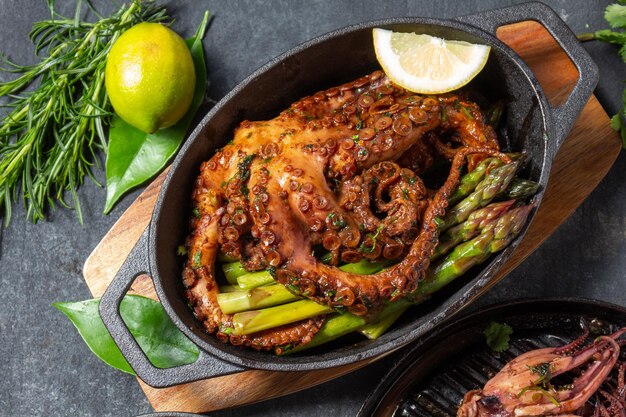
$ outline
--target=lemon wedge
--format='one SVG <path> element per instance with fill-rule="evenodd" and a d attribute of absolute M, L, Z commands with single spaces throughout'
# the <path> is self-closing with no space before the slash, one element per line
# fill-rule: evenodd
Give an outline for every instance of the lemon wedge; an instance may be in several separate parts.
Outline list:
<path fill-rule="evenodd" d="M 440 94 L 455 90 L 467 84 L 480 72 L 487 62 L 490 50 L 490 46 L 459 41 L 447 40 L 424 34 L 394 32 L 389 30 L 374 28 L 373 33 L 374 47 L 378 61 L 389 78 L 395 83 L 404 88 L 413 92 L 425 94 Z"/>

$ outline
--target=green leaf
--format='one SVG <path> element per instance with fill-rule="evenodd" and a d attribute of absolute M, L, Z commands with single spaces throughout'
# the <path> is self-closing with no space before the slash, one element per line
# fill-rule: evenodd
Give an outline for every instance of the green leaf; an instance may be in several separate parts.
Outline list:
<path fill-rule="evenodd" d="M 622 45 L 622 44 L 626 43 L 626 32 L 618 32 L 607 29 L 602 30 L 596 31 L 594 35 L 595 39 L 610 43 L 618 44 Z"/>
<path fill-rule="evenodd" d="M 612 28 L 622 28 L 626 29 L 626 5 L 622 4 L 611 4 L 606 8 L 604 17 Z"/>
<path fill-rule="evenodd" d="M 72 322 L 87 345 L 94 354 L 109 366 L 130 374 L 134 374 L 134 372 L 109 334 L 100 317 L 98 310 L 99 300 L 88 300 L 77 302 L 58 302 L 51 304 L 56 308 L 65 314 Z"/>
<path fill-rule="evenodd" d="M 626 124 L 622 118 L 619 112 L 611 118 L 611 128 L 619 132 L 622 142 L 623 148 L 626 149 Z M 626 107 L 621 113 L 626 117 Z"/>
<path fill-rule="evenodd" d="M 132 189 L 150 180 L 160 173 L 179 149 L 184 141 L 187 132 L 199 107 L 204 99 L 207 75 L 202 42 L 208 23 L 209 15 L 206 11 L 202 22 L 195 35 L 186 41 L 193 59 L 196 77 L 193 100 L 187 113 L 176 125 L 166 129 L 162 129 L 152 134 L 148 134 L 128 124 L 115 114 L 112 118 L 109 133 L 109 141 L 106 165 L 107 193 L 104 211 L 107 215 L 123 195 Z"/>
<path fill-rule="evenodd" d="M 618 131 L 620 130 L 621 126 L 621 119 L 619 114 L 615 114 L 615 115 L 611 117 L 610 121 L 610 125 L 613 130 Z"/>
<path fill-rule="evenodd" d="M 196 361 L 199 354 L 198 348 L 181 333 L 170 320 L 160 303 L 144 297 L 132 295 L 128 295 L 122 300 L 120 311 L 125 323 L 152 364 L 159 368 L 167 368 L 192 363 Z M 99 302 L 98 298 L 76 302 L 59 302 L 51 304 L 65 314 L 72 322 L 87 345 L 93 353 L 105 363 L 117 369 L 130 374 L 135 374 L 130 366 L 111 337 L 103 323 L 98 310 Z"/>
<path fill-rule="evenodd" d="M 495 322 L 491 322 L 484 331 L 483 333 L 486 338 L 487 345 L 495 352 L 502 352 L 506 351 L 509 347 L 509 342 L 510 336 L 513 331 L 509 325 Z"/>

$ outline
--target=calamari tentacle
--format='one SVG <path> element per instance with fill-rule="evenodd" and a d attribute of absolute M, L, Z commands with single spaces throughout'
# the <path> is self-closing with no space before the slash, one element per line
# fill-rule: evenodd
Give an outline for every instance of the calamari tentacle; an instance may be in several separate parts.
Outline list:
<path fill-rule="evenodd" d="M 620 346 L 616 339 L 626 332 L 625 327 L 611 335 L 599 337 L 590 345 L 571 355 L 567 354 L 573 348 L 579 348 L 581 338 L 563 347 L 537 349 L 520 355 L 505 365 L 496 376 L 487 382 L 482 390 L 476 390 L 466 395 L 457 415 L 463 417 L 565 416 L 571 416 L 578 412 L 596 392 L 596 406 L 594 412 L 595 416 L 613 415 L 621 416 L 624 411 L 618 397 L 600 388 L 610 374 L 620 356 Z M 570 385 L 556 390 L 552 387 L 540 392 L 528 389 L 531 385 L 538 384 L 542 377 L 549 376 L 545 382 L 550 383 L 550 379 L 566 373 L 586 365 L 583 373 L 576 377 Z M 608 409 L 603 403 L 601 396 L 608 400 Z M 618 388 L 619 383 L 621 365 L 617 375 Z"/>

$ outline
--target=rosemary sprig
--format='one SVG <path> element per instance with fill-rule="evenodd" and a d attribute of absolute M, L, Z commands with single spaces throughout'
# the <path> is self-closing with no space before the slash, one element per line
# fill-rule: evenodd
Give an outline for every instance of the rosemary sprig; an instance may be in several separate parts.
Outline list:
<path fill-rule="evenodd" d="M 54 12 L 54 0 L 48 0 L 52 19 L 35 23 L 29 36 L 38 55 L 44 55 L 36 65 L 24 66 L 3 59 L 5 67 L 1 70 L 19 74 L 17 78 L 0 84 L 0 96 L 8 97 L 8 103 L 2 105 L 10 110 L 0 121 L 0 215 L 4 214 L 6 224 L 10 222 L 12 205 L 21 195 L 27 210 L 27 217 L 33 221 L 44 219 L 47 207 L 54 207 L 56 202 L 68 207 L 63 194 L 69 192 L 80 222 L 82 223 L 82 214 L 76 190 L 87 174 L 95 181 L 91 171 L 93 165 L 97 164 L 96 153 L 98 149 L 106 149 L 104 126 L 111 112 L 104 86 L 104 72 L 108 53 L 115 40 L 127 29 L 140 22 L 161 22 L 169 19 L 165 9 L 149 0 L 133 0 L 108 17 L 97 16 L 97 22 L 85 22 L 80 20 L 82 1 L 77 2 L 75 16 L 69 19 Z M 38 81 L 38 85 L 33 90 L 23 91 Z M 86 5 L 93 11 L 91 4 L 87 0 Z"/>

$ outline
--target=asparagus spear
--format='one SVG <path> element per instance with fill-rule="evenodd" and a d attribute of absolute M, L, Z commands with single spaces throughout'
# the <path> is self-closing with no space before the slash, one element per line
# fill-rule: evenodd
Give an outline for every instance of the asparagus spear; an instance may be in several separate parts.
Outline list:
<path fill-rule="evenodd" d="M 341 266 L 338 268 L 346 272 L 362 275 L 373 274 L 378 272 L 391 263 L 389 262 L 370 262 L 364 259 L 360 261 L 355 263 L 350 263 Z"/>
<path fill-rule="evenodd" d="M 326 320 L 326 321 L 308 344 L 299 346 L 287 352 L 294 353 L 324 344 L 357 330 L 361 327 L 367 325 L 366 320 L 362 317 L 347 313 L 334 315 Z M 399 311 L 403 311 L 411 305 L 405 298 L 396 302 L 391 303 L 384 307 L 380 315 L 381 320 L 391 316 Z"/>
<path fill-rule="evenodd" d="M 297 300 L 301 297 L 291 293 L 287 288 L 280 284 L 276 284 L 242 291 L 236 291 L 217 294 L 217 299 L 219 306 L 223 313 L 230 314 L 278 305 Z"/>
<path fill-rule="evenodd" d="M 226 279 L 229 284 L 234 285 L 238 285 L 237 278 L 248 273 L 240 262 L 231 262 L 222 264 L 222 268 Z"/>
<path fill-rule="evenodd" d="M 539 188 L 539 183 L 535 182 L 535 181 L 523 179 L 515 177 L 510 183 L 508 187 L 504 193 L 504 197 L 510 199 L 522 199 L 527 198 L 536 194 Z"/>
<path fill-rule="evenodd" d="M 439 244 L 432 260 L 446 253 L 461 242 L 466 242 L 473 238 L 487 227 L 496 229 L 496 220 L 504 214 L 515 203 L 515 199 L 503 202 L 493 203 L 472 213 L 465 222 L 450 229 L 442 236 L 443 240 Z M 514 230 L 513 233 L 507 233 L 506 227 L 516 227 L 520 228 L 525 222 L 529 210 L 524 209 L 522 212 L 517 214 L 512 221 L 503 220 L 503 225 L 499 231 L 499 235 L 494 239 L 497 243 L 492 242 L 491 247 L 484 259 L 478 259 L 477 264 L 485 260 L 488 255 L 496 252 L 504 248 L 509 244 L 511 239 L 519 233 L 519 229 Z M 408 306 L 403 309 L 400 309 L 385 317 L 382 316 L 377 322 L 366 325 L 360 328 L 359 332 L 371 339 L 376 339 L 381 335 L 401 316 Z M 423 290 L 427 293 L 433 293 L 426 288 Z M 498 237 L 505 235 L 506 239 L 498 239 Z M 459 276 L 464 272 L 464 270 L 454 277 Z M 466 267 L 470 264 L 465 263 Z"/>
<path fill-rule="evenodd" d="M 493 157 L 485 159 L 481 162 L 471 171 L 462 176 L 460 180 L 457 188 L 447 202 L 451 206 L 456 204 L 475 190 L 477 186 L 485 177 L 488 174 L 493 170 L 500 167 L 504 164 L 501 159 Z M 524 155 L 520 153 L 511 153 L 507 154 L 512 161 L 521 161 L 524 159 Z"/>
<path fill-rule="evenodd" d="M 237 278 L 237 283 L 241 289 L 248 289 L 255 288 L 260 286 L 269 284 L 274 283 L 274 279 L 271 274 L 267 271 L 259 271 L 257 272 L 247 273 L 238 277 Z"/>
<path fill-rule="evenodd" d="M 534 204 L 513 209 L 505 213 L 499 218 L 488 224 L 478 236 L 469 241 L 459 244 L 442 262 L 429 268 L 425 279 L 412 296 L 422 296 L 429 295 L 437 291 L 472 267 L 482 262 L 492 254 L 502 250 L 519 234 Z"/>
<path fill-rule="evenodd" d="M 234 334 L 238 335 L 249 334 L 306 319 L 322 314 L 326 314 L 332 312 L 332 308 L 309 300 L 300 300 L 294 302 L 263 309 L 238 313 L 233 316 Z"/>
<path fill-rule="evenodd" d="M 373 340 L 378 338 L 403 314 L 410 305 L 406 303 L 402 308 L 398 308 L 390 312 L 383 316 L 382 313 L 380 318 L 375 322 L 367 324 L 361 327 L 360 327 L 358 331 L 369 339 Z"/>
<path fill-rule="evenodd" d="M 499 217 L 508 210 L 515 202 L 515 200 L 508 200 L 508 201 L 492 203 L 483 208 L 473 211 L 465 221 L 458 225 L 454 226 L 447 230 L 440 236 L 438 245 L 436 246 L 434 255 L 431 257 L 431 261 L 437 259 L 448 252 L 457 245 L 462 242 L 467 241 L 479 234 L 491 221 Z"/>
<path fill-rule="evenodd" d="M 445 230 L 466 220 L 469 216 L 476 208 L 485 206 L 498 194 L 504 191 L 508 186 L 519 166 L 520 161 L 512 161 L 512 162 L 497 168 L 488 173 L 482 181 L 478 184 L 473 192 L 449 210 L 444 217 L 441 230 Z"/>
<path fill-rule="evenodd" d="M 275 282 L 274 280 L 268 281 L 269 273 L 254 273 L 244 275 L 238 278 L 240 285 L 249 285 L 250 290 L 224 294 L 218 294 L 218 302 L 222 311 L 228 314 L 236 313 L 234 319 L 244 321 L 253 315 L 246 316 L 245 313 L 255 313 L 250 309 L 260 309 L 261 317 L 268 323 L 264 329 L 280 326 L 297 320 L 285 313 L 294 303 L 294 310 L 303 311 L 317 311 L 319 304 L 310 300 L 300 300 L 299 296 L 294 295 L 283 286 L 279 284 L 254 289 L 255 284 L 260 282 L 264 284 Z M 360 262 L 343 265 L 340 269 L 358 274 L 368 274 L 380 271 L 386 263 L 373 263 L 362 259 Z M 294 302 L 283 305 L 281 309 L 275 309 L 271 307 L 294 300 Z"/>
<path fill-rule="evenodd" d="M 454 205 L 473 192 L 479 182 L 482 181 L 486 174 L 492 170 L 501 166 L 504 164 L 501 159 L 493 157 L 485 159 L 473 170 L 462 176 L 460 180 L 457 188 L 448 201 L 449 205 Z"/>

